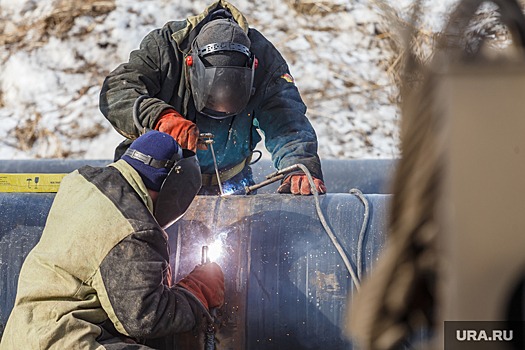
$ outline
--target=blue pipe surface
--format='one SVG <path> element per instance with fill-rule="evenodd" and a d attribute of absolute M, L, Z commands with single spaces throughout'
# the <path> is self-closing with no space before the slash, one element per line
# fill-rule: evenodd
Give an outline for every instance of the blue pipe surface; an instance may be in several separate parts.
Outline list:
<path fill-rule="evenodd" d="M 393 174 L 397 160 L 393 159 L 362 159 L 342 160 L 328 159 L 322 161 L 324 180 L 330 193 L 349 193 L 350 189 L 357 188 L 363 193 L 386 194 L 390 193 L 390 180 Z M 99 166 L 104 166 L 110 163 L 110 160 L 89 160 L 41 159 L 34 159 L 30 160 L 1 160 L 0 165 L 0 173 L 68 173 L 84 165 Z M 265 176 L 276 171 L 270 160 L 262 160 L 252 165 L 252 169 L 255 182 L 259 183 L 266 179 Z M 276 193 L 279 181 L 258 190 L 258 194 L 267 194 Z"/>
<path fill-rule="evenodd" d="M 168 229 L 170 249 L 170 259 L 176 280 L 188 273 L 201 261 L 202 245 L 208 245 L 211 260 L 220 264 L 224 270 L 226 287 L 226 303 L 220 317 L 222 323 L 215 336 L 220 342 L 219 349 L 289 348 L 294 349 L 352 349 L 352 345 L 342 334 L 348 301 L 356 290 L 340 256 L 329 239 L 318 218 L 313 197 L 286 195 L 225 196 L 198 196 L 182 219 Z M 14 302 L 19 272 L 24 258 L 40 238 L 54 195 L 34 193 L 0 193 L 0 313 L 0 332 L 5 324 Z M 367 226 L 362 252 L 357 252 L 358 238 L 365 212 L 363 203 L 353 194 L 330 194 L 320 196 L 320 204 L 329 226 L 336 235 L 352 263 L 356 265 L 358 253 L 362 256 L 364 274 L 372 269 L 384 244 L 390 195 L 378 194 L 364 195 L 370 205 L 370 219 Z M 171 340 L 181 348 L 201 348 L 204 339 L 182 333 Z M 217 256 L 217 244 L 222 249 Z"/>

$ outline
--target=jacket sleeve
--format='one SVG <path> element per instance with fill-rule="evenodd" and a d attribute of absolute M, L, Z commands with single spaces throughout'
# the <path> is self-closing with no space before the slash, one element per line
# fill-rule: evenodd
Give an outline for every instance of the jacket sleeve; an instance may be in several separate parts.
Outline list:
<path fill-rule="evenodd" d="M 99 102 L 99 107 L 102 113 L 119 133 L 128 138 L 133 139 L 140 135 L 140 131 L 136 126 L 133 119 L 133 105 L 137 98 L 142 95 L 150 96 L 141 103 L 138 115 L 138 120 L 142 127 L 153 129 L 160 114 L 166 109 L 173 107 L 166 103 L 169 99 L 161 99 L 152 96 L 157 96 L 161 90 L 165 75 L 173 69 L 180 69 L 177 63 L 176 52 L 170 47 L 168 31 L 162 29 L 158 29 L 151 32 L 142 40 L 139 49 L 132 51 L 128 62 L 120 65 L 106 77 L 101 90 Z"/>
<path fill-rule="evenodd" d="M 186 296 L 175 289 L 168 286 L 167 281 L 169 276 L 168 267 L 168 244 L 163 232 L 159 230 L 146 230 L 131 234 L 114 247 L 105 258 L 99 268 L 102 283 L 95 288 L 103 307 L 118 331 L 131 337 L 148 339 L 160 337 L 179 332 L 187 331 L 195 326 L 195 318 L 189 302 Z"/>
<path fill-rule="evenodd" d="M 266 149 L 272 154 L 272 159 L 276 168 L 281 169 L 299 163 L 305 165 L 314 177 L 323 179 L 320 161 L 317 152 L 318 146 L 316 133 L 306 116 L 306 107 L 300 96 L 299 92 L 292 79 L 286 62 L 272 72 L 267 84 L 261 106 L 256 116 L 260 129 L 264 132 Z"/>

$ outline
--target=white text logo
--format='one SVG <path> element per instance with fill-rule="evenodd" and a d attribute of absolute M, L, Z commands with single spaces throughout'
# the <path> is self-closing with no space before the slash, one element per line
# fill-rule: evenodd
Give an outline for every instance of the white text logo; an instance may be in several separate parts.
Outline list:
<path fill-rule="evenodd" d="M 493 330 L 488 332 L 484 330 L 456 330 L 456 339 L 459 341 L 511 341 L 513 338 L 513 330 Z"/>

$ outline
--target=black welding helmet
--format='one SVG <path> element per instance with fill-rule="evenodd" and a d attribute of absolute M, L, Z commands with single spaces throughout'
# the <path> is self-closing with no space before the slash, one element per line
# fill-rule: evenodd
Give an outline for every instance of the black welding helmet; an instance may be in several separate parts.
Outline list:
<path fill-rule="evenodd" d="M 206 24 L 191 45 L 191 52 L 186 58 L 186 64 L 189 70 L 189 78 L 195 107 L 198 112 L 216 119 L 222 119 L 240 113 L 246 106 L 252 94 L 254 75 L 257 61 L 249 48 L 251 42 L 242 29 L 232 19 L 217 19 Z"/>
<path fill-rule="evenodd" d="M 195 153 L 183 148 L 181 158 L 174 163 L 162 185 L 157 198 L 155 206 L 154 215 L 161 227 L 165 229 L 171 225 L 181 217 L 185 213 L 200 189 L 202 183 L 200 167 Z"/>

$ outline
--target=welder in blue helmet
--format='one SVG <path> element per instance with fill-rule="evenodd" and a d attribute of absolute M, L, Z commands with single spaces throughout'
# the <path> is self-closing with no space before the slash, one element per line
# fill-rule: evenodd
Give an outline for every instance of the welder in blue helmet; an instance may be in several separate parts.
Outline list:
<path fill-rule="evenodd" d="M 85 166 L 64 177 L 49 213 L 41 239 L 28 255 L 21 269 L 15 302 L 0 343 L 0 348 L 4 350 L 35 349 L 153 349 L 149 344 L 177 333 L 188 331 L 195 327 L 203 309 L 219 308 L 224 302 L 224 276 L 220 266 L 213 262 L 200 265 L 176 284 L 172 277 L 166 228 L 184 214 L 201 186 L 200 171 L 194 152 L 183 150 L 170 135 L 153 130 L 136 139 L 120 160 L 105 167 Z"/>
<path fill-rule="evenodd" d="M 309 170 L 319 193 L 326 193 L 318 152 L 317 136 L 305 114 L 306 109 L 286 62 L 276 48 L 256 29 L 250 28 L 244 15 L 228 2 L 220 0 L 208 6 L 202 13 L 180 21 L 172 21 L 148 34 L 143 40 L 139 49 L 131 52 L 129 62 L 122 64 L 109 74 L 104 83 L 100 97 L 100 110 L 118 131 L 127 138 L 116 150 L 116 158 L 128 147 L 130 142 L 145 130 L 153 129 L 169 133 L 185 148 L 196 151 L 199 160 L 203 185 L 199 194 L 219 194 L 219 189 L 212 152 L 198 140 L 200 133 L 211 133 L 222 187 L 227 192 L 236 192 L 254 183 L 250 166 L 253 152 L 261 138 L 259 132 L 264 133 L 266 149 L 270 152 L 275 168 L 282 169 L 300 163 Z M 285 178 L 277 192 L 308 195 L 313 193 L 305 173 L 295 172 Z M 134 103 L 140 95 L 148 95 L 139 106 L 138 123 L 131 117 Z"/>

